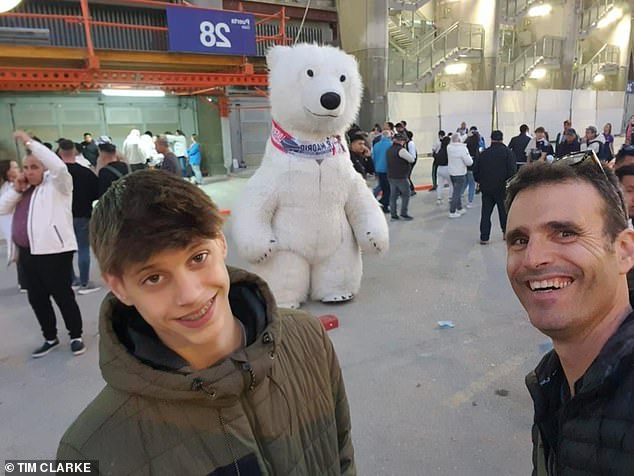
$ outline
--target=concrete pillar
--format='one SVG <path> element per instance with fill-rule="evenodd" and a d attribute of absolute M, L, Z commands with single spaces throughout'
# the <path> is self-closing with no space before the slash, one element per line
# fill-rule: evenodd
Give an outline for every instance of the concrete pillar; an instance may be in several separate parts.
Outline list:
<path fill-rule="evenodd" d="M 382 123 L 387 117 L 388 29 L 387 25 L 388 15 L 388 0 L 337 0 L 337 9 L 339 18 L 341 43 L 343 49 L 357 58 L 364 84 L 364 94 L 360 114 L 357 122 L 366 130 L 370 129 L 374 123 Z"/>

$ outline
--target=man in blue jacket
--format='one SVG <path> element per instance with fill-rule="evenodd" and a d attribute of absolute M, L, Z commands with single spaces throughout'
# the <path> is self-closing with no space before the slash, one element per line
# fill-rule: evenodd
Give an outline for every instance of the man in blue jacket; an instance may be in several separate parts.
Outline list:
<path fill-rule="evenodd" d="M 380 140 L 373 146 L 372 153 L 372 158 L 374 163 L 375 173 L 378 180 L 378 184 L 374 189 L 374 196 L 378 197 L 379 192 L 383 193 L 380 199 L 381 206 L 384 213 L 390 213 L 389 207 L 390 191 L 390 185 L 387 176 L 387 151 L 392 146 L 391 133 L 390 129 L 384 129 Z"/>

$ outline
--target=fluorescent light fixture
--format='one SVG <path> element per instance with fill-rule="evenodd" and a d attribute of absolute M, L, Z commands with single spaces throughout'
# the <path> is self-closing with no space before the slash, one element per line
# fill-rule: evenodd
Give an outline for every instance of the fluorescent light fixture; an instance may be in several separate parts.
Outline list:
<path fill-rule="evenodd" d="M 552 6 L 549 4 L 541 4 L 530 8 L 527 13 L 529 17 L 534 17 L 545 16 L 550 14 L 552 10 Z"/>
<path fill-rule="evenodd" d="M 0 13 L 8 12 L 17 6 L 23 1 L 21 0 L 0 0 Z"/>
<path fill-rule="evenodd" d="M 593 82 L 598 83 L 602 82 L 605 80 L 605 76 L 603 74 L 599 73 L 594 77 Z"/>
<path fill-rule="evenodd" d="M 463 74 L 465 73 L 467 68 L 467 64 L 465 63 L 454 63 L 446 66 L 444 70 L 445 74 L 450 75 L 456 75 Z"/>
<path fill-rule="evenodd" d="M 622 17 L 623 13 L 621 8 L 614 7 L 597 23 L 597 28 L 603 28 L 616 21 Z"/>
<path fill-rule="evenodd" d="M 126 89 L 104 89 L 100 92 L 106 96 L 131 97 L 165 97 L 165 92 L 161 90 L 148 90 Z"/>
<path fill-rule="evenodd" d="M 547 74 L 547 70 L 543 68 L 537 68 L 532 71 L 530 75 L 530 79 L 543 79 Z"/>

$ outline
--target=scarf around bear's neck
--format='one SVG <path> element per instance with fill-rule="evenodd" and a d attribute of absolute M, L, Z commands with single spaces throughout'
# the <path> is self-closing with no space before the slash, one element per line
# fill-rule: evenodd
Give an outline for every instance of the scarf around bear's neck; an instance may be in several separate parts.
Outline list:
<path fill-rule="evenodd" d="M 346 148 L 339 136 L 327 137 L 319 142 L 304 141 L 294 137 L 282 129 L 280 125 L 272 119 L 271 140 L 272 145 L 282 152 L 298 158 L 318 160 L 322 160 L 330 156 L 335 156 L 340 153 L 346 152 Z"/>

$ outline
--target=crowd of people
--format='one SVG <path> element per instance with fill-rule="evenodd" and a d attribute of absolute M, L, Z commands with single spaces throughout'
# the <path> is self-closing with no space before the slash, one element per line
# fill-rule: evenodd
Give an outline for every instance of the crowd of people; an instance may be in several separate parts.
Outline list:
<path fill-rule="evenodd" d="M 168 137 L 156 139 L 156 152 L 168 161 L 164 174 L 141 170 L 128 174 L 129 163 L 117 159 L 116 148 L 99 143 L 96 164 L 125 163 L 126 170 L 100 194 L 97 165 L 83 165 L 73 141 L 59 140 L 57 154 L 24 132 L 14 133 L 27 152 L 21 168 L 15 161 L 0 162 L 0 225 L 10 231 L 11 253 L 16 250 L 28 298 L 44 334 L 44 343 L 32 356 L 41 357 L 59 345 L 51 296 L 60 308 L 76 356 L 86 351 L 82 338 L 82 319 L 72 288 L 72 256 L 88 239 L 112 294 L 105 297 L 100 314 L 100 361 L 107 386 L 77 418 L 59 442 L 58 460 L 98 460 L 114 475 L 160 467 L 172 473 L 262 474 L 356 474 L 350 415 L 344 380 L 333 346 L 321 324 L 305 312 L 278 309 L 268 286 L 259 276 L 226 266 L 227 245 L 218 208 L 200 188 L 182 179 L 181 149 L 171 152 Z M 577 153 L 557 156 L 557 148 L 578 141 L 569 122 L 554 148 L 548 142 L 546 132 L 538 126 L 532 139 L 525 125 L 511 143 L 527 155 L 524 163 L 512 147 L 506 147 L 502 131 L 493 131 L 487 148 L 476 128 L 463 124 L 452 134 L 439 134 L 440 146 L 434 146 L 436 193 L 441 204 L 445 185 L 450 189 L 450 218 L 461 217 L 479 189 L 482 195 L 481 243 L 489 242 L 491 212 L 496 205 L 506 242 L 508 278 L 532 325 L 552 339 L 553 348 L 525 380 L 534 403 L 533 474 L 632 474 L 634 455 L 634 294 L 628 295 L 628 276 L 634 266 L 634 145 L 631 136 L 613 158 L 602 158 L 595 128 L 589 127 Z M 367 134 L 355 129 L 349 135 L 352 165 L 362 175 L 374 174 L 379 182 L 374 194 L 394 220 L 409 220 L 408 200 L 415 191 L 410 177 L 417 156 L 413 136 L 402 123 Z M 86 261 L 79 250 L 79 283 L 87 276 Z"/>
<path fill-rule="evenodd" d="M 165 170 L 199 185 L 203 183 L 200 165 L 200 148 L 193 133 L 189 147 L 183 132 L 179 130 L 173 135 L 168 133 L 155 137 L 148 131 L 142 135 L 138 129 L 132 129 L 119 151 L 108 135 L 94 140 L 91 133 L 85 133 L 81 144 L 65 138 L 58 139 L 55 146 L 23 132 L 16 132 L 16 138 L 23 143 L 27 153 L 20 166 L 15 160 L 0 160 L 0 232 L 7 244 L 7 261 L 16 263 L 19 290 L 25 293 L 41 327 L 44 343 L 31 353 L 33 357 L 42 357 L 59 345 L 55 315 L 50 298 L 57 304 L 70 336 L 72 354 L 79 355 L 85 351 L 82 335 L 82 317 L 74 295 L 89 295 L 101 288 L 90 280 L 90 252 L 89 225 L 94 203 L 118 180 L 133 171 L 153 168 Z M 73 264 L 73 255 L 77 253 L 78 273 Z"/>

